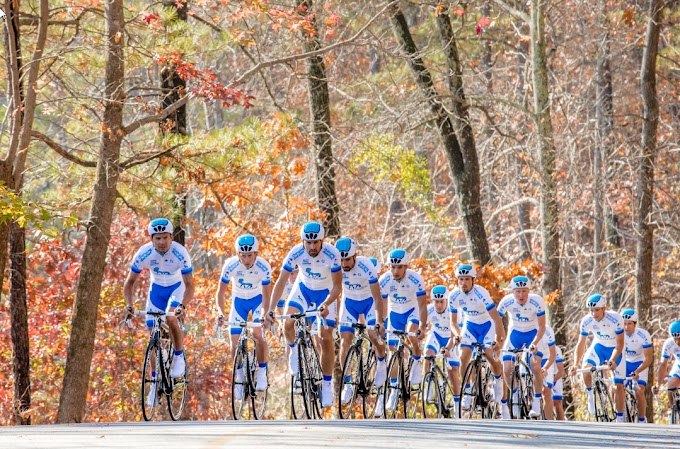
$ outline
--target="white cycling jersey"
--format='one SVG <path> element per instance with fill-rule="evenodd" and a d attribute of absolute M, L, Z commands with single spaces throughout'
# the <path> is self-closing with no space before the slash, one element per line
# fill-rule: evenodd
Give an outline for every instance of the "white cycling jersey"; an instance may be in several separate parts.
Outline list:
<path fill-rule="evenodd" d="M 304 248 L 303 243 L 299 243 L 292 248 L 286 257 L 283 268 L 288 272 L 292 272 L 297 264 L 299 268 L 299 273 L 296 281 L 302 283 L 306 287 L 312 290 L 320 290 L 331 289 L 333 284 L 331 274 L 341 270 L 339 251 L 332 245 L 324 243 L 319 253 L 316 257 L 311 257 Z"/>
<path fill-rule="evenodd" d="M 556 345 L 555 347 L 556 351 L 556 357 L 555 364 L 562 363 L 564 363 L 564 360 L 563 353 L 560 347 Z"/>
<path fill-rule="evenodd" d="M 192 272 L 192 268 L 191 259 L 188 252 L 185 247 L 178 243 L 173 241 L 168 251 L 164 254 L 160 254 L 153 246 L 152 242 L 147 243 L 140 248 L 135 255 L 130 270 L 138 274 L 144 269 L 150 270 L 150 283 L 165 287 L 171 286 L 182 281 L 182 276 Z"/>
<path fill-rule="evenodd" d="M 342 284 L 343 294 L 345 298 L 359 301 L 372 297 L 370 286 L 378 282 L 375 267 L 367 257 L 357 255 L 354 267 L 350 270 L 342 273 L 343 280 Z"/>
<path fill-rule="evenodd" d="M 587 336 L 592 333 L 594 337 L 593 344 L 599 344 L 607 348 L 616 347 L 616 337 L 624 332 L 623 319 L 620 314 L 610 311 L 606 311 L 604 316 L 601 320 L 597 321 L 590 315 L 585 316 L 581 321 L 580 330 L 580 335 Z"/>
<path fill-rule="evenodd" d="M 648 331 L 639 327 L 636 327 L 635 331 L 630 335 L 626 333 L 624 337 L 625 341 L 625 355 L 626 361 L 634 363 L 644 361 L 644 349 L 652 347 L 652 340 Z"/>
<path fill-rule="evenodd" d="M 261 257 L 257 257 L 254 263 L 250 268 L 246 268 L 236 255 L 226 260 L 221 275 L 221 282 L 227 284 L 232 280 L 234 281 L 232 288 L 232 297 L 237 297 L 243 299 L 250 299 L 262 294 L 262 286 L 267 285 L 271 283 L 271 267 L 269 263 Z"/>
<path fill-rule="evenodd" d="M 428 314 L 428 322 L 431 326 L 430 332 L 436 332 L 440 337 L 451 338 L 451 312 L 447 306 L 442 313 L 437 312 L 434 305 L 430 305 L 427 310 Z"/>
<path fill-rule="evenodd" d="M 425 284 L 421 275 L 411 269 L 407 269 L 404 276 L 401 280 L 395 280 L 389 271 L 383 274 L 379 279 L 382 297 L 388 300 L 388 312 L 392 312 L 401 314 L 418 307 L 418 297 L 426 295 Z"/>
<path fill-rule="evenodd" d="M 675 364 L 680 366 L 680 346 L 676 344 L 673 338 L 668 338 L 664 343 L 662 351 L 662 358 L 666 359 L 670 359 L 675 358 Z"/>
<path fill-rule="evenodd" d="M 491 320 L 491 318 L 488 312 L 493 309 L 495 305 L 488 292 L 485 288 L 475 284 L 472 289 L 466 294 L 458 287 L 452 291 L 449 297 L 449 305 L 453 313 L 465 313 L 465 321 L 476 324 L 483 324 Z"/>
<path fill-rule="evenodd" d="M 516 330 L 522 332 L 526 332 L 538 329 L 538 317 L 545 315 L 546 308 L 544 300 L 540 295 L 534 294 L 529 294 L 528 298 L 525 304 L 520 304 L 515 298 L 513 294 L 508 294 L 500 302 L 498 306 L 498 311 L 501 316 L 509 315 L 509 331 Z"/>

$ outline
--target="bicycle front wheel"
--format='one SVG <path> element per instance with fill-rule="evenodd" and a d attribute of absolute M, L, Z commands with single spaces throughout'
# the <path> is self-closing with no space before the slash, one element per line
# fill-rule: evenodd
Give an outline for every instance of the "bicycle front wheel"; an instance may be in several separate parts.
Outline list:
<path fill-rule="evenodd" d="M 672 424 L 679 424 L 680 422 L 680 400 L 676 397 L 673 402 L 671 406 L 671 414 L 669 419 L 669 423 Z M 678 395 L 677 391 L 675 394 Z"/>
<path fill-rule="evenodd" d="M 245 373 L 248 362 L 248 353 L 239 346 L 236 351 L 233 364 L 232 375 L 231 403 L 232 409 L 232 416 L 234 420 L 240 420 L 244 418 L 244 413 L 247 408 L 248 382 L 248 378 Z"/>
<path fill-rule="evenodd" d="M 160 353 L 158 345 L 151 340 L 147 346 L 143 364 L 141 398 L 143 417 L 145 421 L 150 421 L 153 417 L 156 406 L 160 399 L 160 381 L 161 377 L 160 366 Z"/>
<path fill-rule="evenodd" d="M 440 392 L 440 388 L 437 377 L 434 371 L 428 371 L 423 379 L 423 393 L 421 397 L 422 401 L 422 410 L 424 418 L 442 418 L 442 410 Z"/>
<path fill-rule="evenodd" d="M 369 419 L 374 417 L 375 412 L 379 398 L 383 391 L 383 385 L 375 385 L 375 378 L 377 367 L 377 358 L 373 349 L 370 348 L 363 364 L 362 363 L 363 373 L 363 390 L 359 392 L 362 396 L 363 402 L 363 415 L 364 419 Z"/>
<path fill-rule="evenodd" d="M 482 393 L 479 389 L 480 379 L 480 368 L 477 360 L 472 360 L 468 365 L 465 371 L 462 381 L 460 393 L 459 410 L 459 415 L 461 418 L 470 419 L 477 417 L 481 417 L 481 408 L 478 407 L 479 397 Z"/>
<path fill-rule="evenodd" d="M 260 369 L 267 371 L 267 378 L 268 376 L 268 369 L 259 367 L 256 356 L 255 349 L 252 349 L 251 356 L 249 361 L 250 365 L 250 389 L 251 405 L 254 419 L 259 420 L 263 419 L 265 414 L 268 394 L 268 379 L 267 382 L 267 388 L 259 392 L 256 388 L 256 380 Z"/>
<path fill-rule="evenodd" d="M 386 383 L 385 393 L 383 397 L 384 404 L 383 408 L 384 412 L 383 416 L 387 419 L 393 419 L 398 417 L 399 413 L 399 404 L 401 397 L 403 386 L 403 373 L 401 372 L 402 358 L 401 354 L 397 351 L 391 355 L 387 370 L 387 375 L 388 379 Z M 402 417 L 406 418 L 404 409 L 404 414 Z"/>
<path fill-rule="evenodd" d="M 186 397 L 188 367 L 186 363 L 186 351 L 184 351 L 182 356 L 184 359 L 186 368 L 184 376 L 170 380 L 172 384 L 171 394 L 167 395 L 168 409 L 172 420 L 176 421 L 180 419 L 184 408 Z"/>
<path fill-rule="evenodd" d="M 351 417 L 355 417 L 355 405 L 360 385 L 359 358 L 360 354 L 355 346 L 351 346 L 345 358 L 342 374 L 342 386 L 339 390 L 338 401 L 339 414 L 341 419 L 347 419 Z M 343 398 L 349 390 L 351 396 Z"/>
<path fill-rule="evenodd" d="M 637 423 L 639 414 L 638 415 L 637 401 L 635 395 L 636 394 L 627 387 L 625 390 L 625 406 L 627 422 L 633 423 Z"/>
<path fill-rule="evenodd" d="M 602 382 L 595 382 L 595 389 L 594 397 L 595 401 L 595 414 L 597 422 L 611 422 L 615 420 L 615 415 L 612 402 L 606 385 Z"/>

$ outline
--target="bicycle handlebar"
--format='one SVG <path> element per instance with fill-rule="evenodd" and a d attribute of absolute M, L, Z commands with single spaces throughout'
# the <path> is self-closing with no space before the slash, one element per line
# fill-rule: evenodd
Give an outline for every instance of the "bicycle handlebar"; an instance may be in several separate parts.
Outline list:
<path fill-rule="evenodd" d="M 595 366 L 588 368 L 584 368 L 575 370 L 579 373 L 602 371 L 609 370 L 609 366 L 607 365 L 601 365 L 599 366 Z"/>
<path fill-rule="evenodd" d="M 391 331 L 387 331 L 388 334 L 392 334 L 398 336 L 403 336 L 416 337 L 420 335 L 420 334 L 412 332 L 411 332 L 393 330 Z"/>
<path fill-rule="evenodd" d="M 282 315 L 278 315 L 274 317 L 277 319 L 294 319 L 307 318 L 318 317 L 320 312 L 316 311 L 312 311 L 310 312 L 303 312 L 292 314 Z"/>
<path fill-rule="evenodd" d="M 223 322 L 222 325 L 225 326 L 233 327 L 250 328 L 260 328 L 262 327 L 262 323 L 248 322 Z"/>

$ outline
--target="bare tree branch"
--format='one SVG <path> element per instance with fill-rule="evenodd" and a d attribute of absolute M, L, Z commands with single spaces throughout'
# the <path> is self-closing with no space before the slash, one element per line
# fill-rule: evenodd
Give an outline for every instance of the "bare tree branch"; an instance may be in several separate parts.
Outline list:
<path fill-rule="evenodd" d="M 44 143 L 58 154 L 68 160 L 81 166 L 86 167 L 96 167 L 96 162 L 92 161 L 88 161 L 80 158 L 72 154 L 64 147 L 47 136 L 35 130 L 31 131 L 31 137 Z"/>
<path fill-rule="evenodd" d="M 154 115 L 147 116 L 122 127 L 122 129 L 125 135 L 128 135 L 135 131 L 142 126 L 151 123 L 158 122 L 165 119 L 185 104 L 186 104 L 189 99 L 195 96 L 193 93 L 189 93 L 159 113 Z"/>
<path fill-rule="evenodd" d="M 143 164 L 152 160 L 159 158 L 168 154 L 180 147 L 186 145 L 185 143 L 181 143 L 173 146 L 163 151 L 151 154 L 152 155 L 137 155 L 132 157 L 121 163 L 121 169 L 126 170 L 132 167 Z"/>

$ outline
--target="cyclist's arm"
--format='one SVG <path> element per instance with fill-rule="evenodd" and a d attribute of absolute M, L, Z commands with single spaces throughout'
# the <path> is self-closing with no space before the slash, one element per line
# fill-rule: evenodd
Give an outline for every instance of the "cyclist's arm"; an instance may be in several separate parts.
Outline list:
<path fill-rule="evenodd" d="M 664 384 L 665 378 L 666 380 L 669 359 L 663 357 L 660 365 L 657 371 L 657 387 L 659 387 Z"/>
<path fill-rule="evenodd" d="M 271 302 L 272 294 L 272 288 L 271 283 L 269 283 L 265 285 L 262 285 L 262 297 L 263 295 L 262 310 L 265 311 L 265 312 L 269 310 Z M 276 301 L 275 301 L 273 305 L 276 305 Z"/>
<path fill-rule="evenodd" d="M 496 334 L 498 343 L 499 343 L 505 340 L 506 334 L 501 317 L 496 308 L 492 308 L 488 312 L 493 321 L 494 321 L 495 325 Z"/>
<path fill-rule="evenodd" d="M 427 309 L 428 295 L 426 294 L 417 297 L 419 310 L 420 326 L 421 333 L 423 336 L 426 331 L 426 327 L 428 323 L 428 314 Z"/>
<path fill-rule="evenodd" d="M 221 314 L 221 315 L 226 317 L 227 315 L 224 309 L 225 305 L 225 296 L 229 288 L 229 284 L 221 281 L 220 279 L 218 289 L 216 295 L 216 304 L 217 308 Z"/>
<path fill-rule="evenodd" d="M 537 317 L 538 326 L 538 330 L 536 335 L 532 343 L 531 344 L 537 347 L 539 344 L 545 333 L 546 325 L 546 318 L 545 314 L 542 315 Z M 554 352 L 554 347 L 552 347 L 552 348 Z M 554 357 L 553 360 L 554 362 Z"/>
<path fill-rule="evenodd" d="M 547 372 L 550 368 L 555 362 L 556 358 L 556 352 L 555 345 L 551 345 L 553 346 L 549 346 L 549 357 L 547 362 L 543 369 Z"/>
<path fill-rule="evenodd" d="M 182 302 L 182 304 L 186 307 L 193 298 L 194 293 L 195 289 L 195 285 L 193 275 L 193 271 L 182 276 L 185 286 L 185 290 Z"/>
<path fill-rule="evenodd" d="M 565 373 L 564 364 L 563 362 L 556 364 L 555 381 L 556 382 L 560 379 L 564 377 Z"/>
<path fill-rule="evenodd" d="M 329 294 L 327 299 L 322 303 L 326 308 L 335 302 L 338 298 L 342 292 L 342 271 L 339 271 L 331 273 L 332 282 L 333 282 L 332 288 Z"/>
<path fill-rule="evenodd" d="M 129 271 L 128 275 L 124 284 L 124 296 L 127 306 L 134 306 L 134 301 L 133 292 L 134 286 L 139 276 L 139 274 L 133 271 Z"/>
<path fill-rule="evenodd" d="M 650 346 L 649 348 L 644 348 L 643 350 L 644 358 L 643 362 L 640 367 L 637 368 L 636 371 L 638 374 L 645 370 L 646 369 L 652 364 L 653 358 L 653 347 Z"/>
<path fill-rule="evenodd" d="M 621 354 L 625 345 L 625 339 L 624 332 L 620 333 L 622 334 L 617 335 L 616 340 L 616 347 L 612 354 L 610 360 L 612 363 L 616 363 L 616 361 Z"/>
<path fill-rule="evenodd" d="M 461 332 L 461 330 L 458 324 L 458 316 L 457 312 L 456 312 L 451 311 L 451 327 L 453 334 L 454 338 L 456 336 L 460 338 L 462 337 Z"/>
<path fill-rule="evenodd" d="M 377 316 L 377 320 L 381 325 L 383 322 L 385 317 L 384 308 L 383 304 L 385 300 L 382 297 L 379 283 L 374 283 L 369 285 L 369 286 L 374 302 Z"/>
<path fill-rule="evenodd" d="M 587 338 L 588 337 L 581 334 L 578 341 L 574 354 L 574 363 L 573 368 L 578 369 L 582 364 L 582 360 L 584 355 Z"/>
<path fill-rule="evenodd" d="M 283 294 L 286 284 L 290 278 L 291 272 L 287 271 L 282 267 L 280 271 L 280 274 L 275 284 L 271 297 L 276 298 L 281 298 Z M 269 311 L 273 311 L 273 308 L 270 308 Z M 270 304 L 275 305 L 276 303 Z"/>

